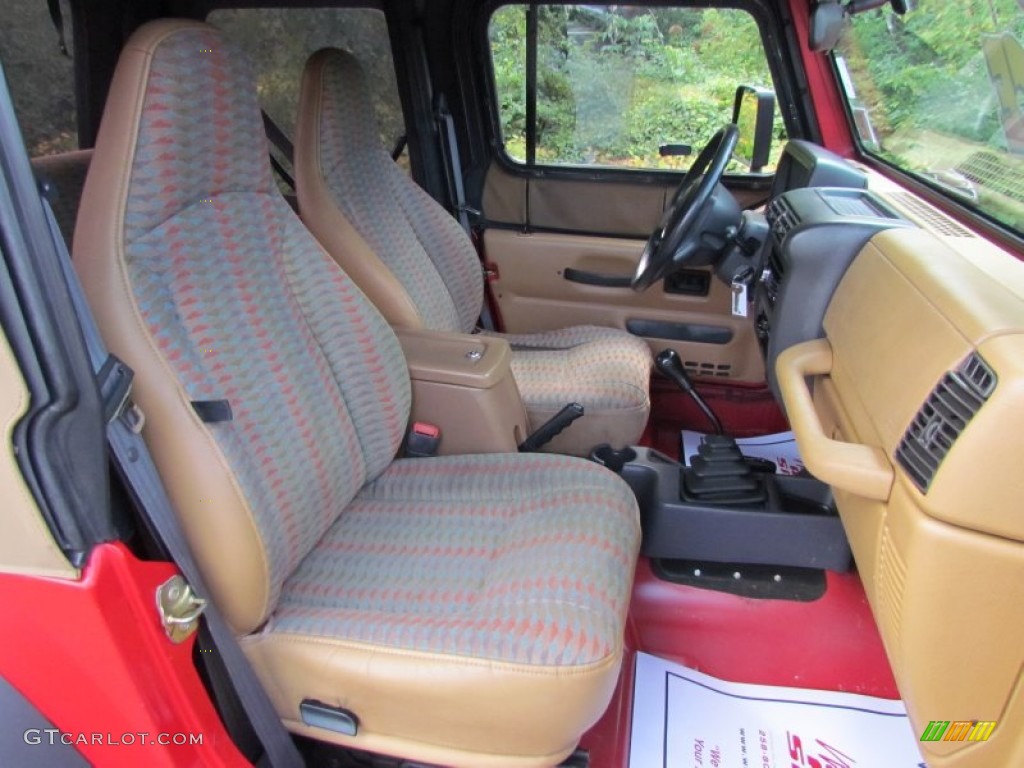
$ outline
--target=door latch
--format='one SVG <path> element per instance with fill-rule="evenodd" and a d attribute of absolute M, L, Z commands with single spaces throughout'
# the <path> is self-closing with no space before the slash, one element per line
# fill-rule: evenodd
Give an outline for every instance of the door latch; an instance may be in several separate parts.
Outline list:
<path fill-rule="evenodd" d="M 206 607 L 207 600 L 196 596 L 191 587 L 181 575 L 175 575 L 156 589 L 157 608 L 166 634 L 172 642 L 180 643 L 187 639 L 198 627 L 198 621 Z"/>

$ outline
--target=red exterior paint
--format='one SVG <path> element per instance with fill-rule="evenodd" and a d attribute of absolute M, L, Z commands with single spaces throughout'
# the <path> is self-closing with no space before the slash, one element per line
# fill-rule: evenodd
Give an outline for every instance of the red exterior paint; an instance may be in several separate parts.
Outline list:
<path fill-rule="evenodd" d="M 639 558 L 630 609 L 623 674 L 609 710 L 583 738 L 580 746 L 590 751 L 592 768 L 624 768 L 628 762 L 634 657 L 636 649 L 670 659 L 719 678 L 736 682 L 851 692 L 893 699 L 900 697 L 859 577 L 854 573 L 827 573 L 827 592 L 821 599 L 809 603 L 747 598 L 665 582 L 655 576 L 647 558 Z"/>
<path fill-rule="evenodd" d="M 192 661 L 194 636 L 178 646 L 166 637 L 155 608 L 155 589 L 178 571 L 168 563 L 139 561 L 121 544 L 105 544 L 94 549 L 80 581 L 0 574 L 0 603 L 5 607 L 4 631 L 0 636 L 0 673 L 61 730 L 69 734 L 104 734 L 103 741 L 125 741 L 121 734 L 147 732 L 146 740 L 156 741 L 158 734 L 203 734 L 202 746 L 141 744 L 110 744 L 78 744 L 79 752 L 95 766 L 201 766 L 221 767 L 250 765 L 233 745 L 202 685 Z"/>
<path fill-rule="evenodd" d="M 808 44 L 808 32 L 811 0 L 789 0 L 789 7 L 806 75 L 808 88 L 821 133 L 821 145 L 845 157 L 852 157 L 855 153 L 855 143 L 848 121 L 838 83 L 827 55 L 810 51 Z"/>

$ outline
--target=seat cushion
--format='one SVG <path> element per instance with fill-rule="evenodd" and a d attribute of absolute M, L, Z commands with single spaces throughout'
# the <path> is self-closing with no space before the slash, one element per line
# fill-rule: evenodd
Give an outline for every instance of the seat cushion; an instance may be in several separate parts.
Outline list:
<path fill-rule="evenodd" d="M 639 530 L 635 497 L 621 479 L 597 466 L 573 457 L 538 455 L 479 455 L 398 461 L 362 491 L 283 587 L 280 603 L 263 632 L 245 640 L 245 647 L 284 718 L 295 731 L 313 733 L 298 720 L 299 701 L 309 697 L 351 710 L 361 719 L 360 745 L 387 752 L 393 735 L 437 745 L 455 742 L 479 754 L 469 758 L 437 753 L 426 759 L 470 765 L 500 764 L 502 755 L 536 756 L 538 765 L 556 762 L 575 746 L 565 734 L 579 735 L 599 717 L 617 680 Z"/>
<path fill-rule="evenodd" d="M 596 445 L 605 442 L 619 446 L 636 443 L 646 424 L 650 408 L 649 381 L 652 362 L 650 349 L 644 341 L 619 329 L 591 326 L 576 326 L 553 331 L 530 334 L 500 334 L 512 347 L 512 370 L 529 417 L 529 429 L 535 430 L 567 404 L 576 401 L 585 407 L 585 415 L 544 447 L 545 451 L 585 455 Z"/>

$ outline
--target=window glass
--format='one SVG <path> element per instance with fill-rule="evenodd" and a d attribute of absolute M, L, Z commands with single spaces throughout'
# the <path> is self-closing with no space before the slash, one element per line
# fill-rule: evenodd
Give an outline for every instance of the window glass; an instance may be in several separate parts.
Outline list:
<path fill-rule="evenodd" d="M 263 108 L 287 136 L 293 137 L 298 102 L 300 79 L 306 61 L 313 52 L 325 46 L 349 50 L 360 61 L 368 81 L 368 89 L 373 100 L 383 145 L 391 150 L 405 131 L 385 17 L 380 11 L 368 9 L 336 8 L 290 8 L 286 9 L 261 8 L 215 10 L 209 14 L 208 21 L 226 32 L 248 52 L 257 70 L 259 94 Z"/>
<path fill-rule="evenodd" d="M 740 9 L 657 8 L 624 6 L 537 5 L 536 163 L 664 169 L 687 168 L 694 157 L 660 157 L 659 145 L 689 144 L 696 153 L 731 118 L 736 87 L 741 84 L 772 88 L 772 81 L 757 24 L 750 14 Z M 502 141 L 507 155 L 514 161 L 525 162 L 527 155 L 527 17 L 526 5 L 501 6 L 490 18 L 489 35 Z M 768 169 L 773 168 L 785 131 L 776 115 L 776 146 Z"/>
<path fill-rule="evenodd" d="M 78 145 L 73 83 L 72 59 L 60 52 L 58 35 L 47 9 L 47 3 L 36 0 L 4 0 L 3 22 L 0 26 L 0 57 L 27 150 L 31 156 L 50 154 L 76 149 Z M 70 34 L 71 16 L 66 0 L 61 5 L 68 50 L 72 54 Z"/>
<path fill-rule="evenodd" d="M 1024 233 L 1024 52 L 1024 0 L 917 0 L 906 14 L 898 17 L 888 6 L 853 17 L 834 56 L 862 145 L 870 152 L 938 186 L 944 193 Z"/>

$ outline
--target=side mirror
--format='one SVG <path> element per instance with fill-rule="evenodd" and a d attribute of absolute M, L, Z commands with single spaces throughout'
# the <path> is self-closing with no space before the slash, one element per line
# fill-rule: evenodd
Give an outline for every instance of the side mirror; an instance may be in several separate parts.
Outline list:
<path fill-rule="evenodd" d="M 759 173 L 768 162 L 772 140 L 775 98 L 774 92 L 769 89 L 742 85 L 736 88 L 732 122 L 739 128 L 739 135 L 734 157 L 749 168 L 751 173 Z"/>

